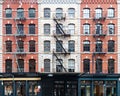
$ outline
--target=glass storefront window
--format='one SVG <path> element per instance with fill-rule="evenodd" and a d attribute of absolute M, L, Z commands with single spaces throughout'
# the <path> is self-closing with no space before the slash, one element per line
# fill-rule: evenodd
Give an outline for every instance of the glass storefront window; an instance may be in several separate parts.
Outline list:
<path fill-rule="evenodd" d="M 13 89 L 12 82 L 4 82 L 4 91 L 5 89 L 4 94 L 6 96 L 12 96 L 13 92 Z"/>

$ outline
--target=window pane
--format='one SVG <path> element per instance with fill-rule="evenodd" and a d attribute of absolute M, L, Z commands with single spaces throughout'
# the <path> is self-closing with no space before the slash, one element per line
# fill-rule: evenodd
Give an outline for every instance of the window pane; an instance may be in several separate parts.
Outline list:
<path fill-rule="evenodd" d="M 69 18 L 74 18 L 75 16 L 75 9 L 73 8 L 69 8 L 68 10 L 68 14 Z"/>
<path fill-rule="evenodd" d="M 12 52 L 12 41 L 6 41 L 6 52 Z"/>
<path fill-rule="evenodd" d="M 8 72 L 12 72 L 12 60 L 10 59 L 9 59 L 5 60 L 6 67 L 5 65 L 6 69 L 5 67 L 6 71 L 4 72 L 10 73 Z"/>
<path fill-rule="evenodd" d="M 61 23 L 57 24 L 56 25 L 56 34 L 63 34 L 62 30 L 60 29 L 63 29 L 63 24 L 59 24 Z"/>
<path fill-rule="evenodd" d="M 88 24 L 84 24 L 83 26 L 83 30 L 84 34 L 90 34 L 90 25 Z"/>
<path fill-rule="evenodd" d="M 35 52 L 35 41 L 34 40 L 30 40 L 29 43 L 29 52 Z"/>
<path fill-rule="evenodd" d="M 86 9 L 88 8 L 84 9 L 83 10 L 83 18 L 90 18 L 90 9 Z"/>
<path fill-rule="evenodd" d="M 5 10 L 6 18 L 11 18 L 12 16 L 12 9 L 8 8 L 6 9 Z"/>
<path fill-rule="evenodd" d="M 45 8 L 44 11 L 44 17 L 46 18 L 50 18 L 50 8 Z"/>
<path fill-rule="evenodd" d="M 87 41 L 87 40 L 83 42 L 83 51 L 90 51 L 90 41 Z"/>
<path fill-rule="evenodd" d="M 50 60 L 49 59 L 45 59 L 44 62 L 44 72 L 50 72 Z"/>
<path fill-rule="evenodd" d="M 109 18 L 113 18 L 114 16 L 114 9 L 113 8 L 109 8 L 108 11 L 108 16 Z"/>
<path fill-rule="evenodd" d="M 98 40 L 96 42 L 96 52 L 102 52 L 102 41 Z"/>
<path fill-rule="evenodd" d="M 62 67 L 63 63 L 63 60 L 61 59 L 57 59 L 56 62 L 56 72 L 63 72 L 63 65 Z M 61 64 L 62 64 L 62 65 L 61 66 Z"/>
<path fill-rule="evenodd" d="M 17 43 L 17 52 L 24 52 L 24 41 L 20 40 L 18 40 Z"/>
<path fill-rule="evenodd" d="M 73 59 L 69 59 L 68 64 L 68 71 L 70 72 L 74 72 L 75 70 L 75 60 Z"/>
<path fill-rule="evenodd" d="M 35 9 L 34 8 L 30 8 L 29 11 L 29 17 L 31 18 L 35 18 Z"/>
<path fill-rule="evenodd" d="M 109 59 L 108 62 L 108 73 L 114 73 L 114 59 Z"/>
<path fill-rule="evenodd" d="M 73 24 L 69 24 L 68 26 L 68 30 L 69 34 L 74 35 L 75 31 L 75 25 Z"/>
<path fill-rule="evenodd" d="M 24 25 L 22 24 L 18 24 L 17 27 L 18 27 L 17 32 L 17 34 L 24 34 Z"/>
<path fill-rule="evenodd" d="M 29 62 L 29 72 L 36 72 L 36 63 L 35 59 L 30 59 Z"/>
<path fill-rule="evenodd" d="M 102 34 L 102 24 L 96 24 L 96 34 Z"/>
<path fill-rule="evenodd" d="M 96 73 L 101 73 L 102 71 L 102 60 L 101 59 L 97 59 L 96 62 Z"/>
<path fill-rule="evenodd" d="M 29 34 L 35 34 L 35 24 L 29 24 Z"/>
<path fill-rule="evenodd" d="M 75 41 L 70 40 L 68 43 L 68 51 L 71 52 L 75 52 Z"/>
<path fill-rule="evenodd" d="M 57 18 L 61 19 L 63 16 L 63 9 L 61 8 L 57 8 L 56 11 L 56 18 Z"/>
<path fill-rule="evenodd" d="M 95 12 L 95 18 L 101 18 L 102 16 L 102 9 L 96 9 Z"/>
<path fill-rule="evenodd" d="M 115 48 L 114 49 L 115 45 L 115 42 L 113 40 L 109 40 L 108 43 L 108 52 L 114 52 Z"/>
<path fill-rule="evenodd" d="M 50 24 L 44 24 L 44 34 L 50 34 Z"/>
<path fill-rule="evenodd" d="M 18 59 L 17 64 L 18 62 L 17 69 L 18 67 L 18 72 L 24 72 L 24 60 L 22 59 Z"/>
<path fill-rule="evenodd" d="M 114 26 L 115 28 L 114 24 L 109 24 L 108 27 L 108 33 L 110 34 L 114 34 L 115 32 L 114 33 L 115 29 Z"/>
<path fill-rule="evenodd" d="M 90 60 L 88 59 L 84 59 L 83 64 L 83 71 L 86 72 L 90 72 Z"/>
<path fill-rule="evenodd" d="M 50 41 L 44 41 L 44 52 L 50 52 Z"/>
<path fill-rule="evenodd" d="M 56 42 L 56 52 L 62 52 L 62 50 L 63 42 L 59 40 L 57 41 Z"/>
<path fill-rule="evenodd" d="M 20 9 L 17 9 L 17 17 L 19 18 L 23 18 L 24 16 L 24 10 L 22 8 L 18 8 Z"/>
<path fill-rule="evenodd" d="M 6 34 L 12 34 L 12 24 L 6 24 Z"/>

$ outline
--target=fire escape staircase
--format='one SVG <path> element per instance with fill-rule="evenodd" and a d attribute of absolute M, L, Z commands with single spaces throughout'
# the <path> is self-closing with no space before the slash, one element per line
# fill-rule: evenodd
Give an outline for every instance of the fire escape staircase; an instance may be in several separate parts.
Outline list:
<path fill-rule="evenodd" d="M 54 37 L 59 44 L 62 49 L 62 51 L 60 52 L 53 51 L 53 55 L 55 56 L 59 63 L 61 65 L 65 72 L 67 72 L 67 71 L 60 59 L 59 60 L 58 54 L 61 55 L 59 54 L 64 54 L 66 57 L 67 54 L 71 54 L 67 51 L 66 50 L 63 46 L 58 38 L 58 34 L 57 34 L 55 35 L 54 36 Z M 61 36 L 68 37 L 70 36 L 70 34 L 66 34 L 63 29 L 58 22 L 57 19 L 53 19 L 56 23 L 56 27 L 58 31 L 59 31 Z"/>
<path fill-rule="evenodd" d="M 24 17 L 18 17 L 13 20 L 15 20 L 16 30 L 17 30 L 15 35 L 13 36 L 15 36 L 16 44 L 16 49 L 14 53 L 14 60 L 15 60 L 17 64 L 17 69 L 18 67 L 17 72 L 23 72 L 21 68 L 20 67 L 18 60 L 18 56 L 25 56 L 26 54 L 25 50 L 22 48 L 20 48 L 20 44 L 18 44 L 19 37 L 20 38 L 24 38 L 27 36 L 24 34 L 24 30 L 20 31 L 20 29 L 18 27 L 19 22 L 18 24 L 19 21 L 23 22 L 27 19 Z"/>

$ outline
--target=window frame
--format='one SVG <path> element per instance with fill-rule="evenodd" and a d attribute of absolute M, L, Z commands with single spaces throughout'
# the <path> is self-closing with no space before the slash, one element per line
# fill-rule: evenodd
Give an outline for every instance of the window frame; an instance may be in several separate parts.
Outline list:
<path fill-rule="evenodd" d="M 83 25 L 83 33 L 86 35 L 90 34 L 90 24 L 87 23 Z"/>
<path fill-rule="evenodd" d="M 69 40 L 68 43 L 68 52 L 75 52 L 75 41 L 73 40 Z"/>
<path fill-rule="evenodd" d="M 17 18 L 23 18 L 24 16 L 24 9 L 22 8 L 17 8 Z"/>
<path fill-rule="evenodd" d="M 50 52 L 51 48 L 50 49 L 51 45 L 50 43 L 52 43 L 48 40 L 45 40 L 44 43 L 44 52 Z"/>
<path fill-rule="evenodd" d="M 115 41 L 113 40 L 108 40 L 108 52 L 115 52 Z"/>
<path fill-rule="evenodd" d="M 108 59 L 108 71 L 109 75 L 111 72 L 113 74 L 115 70 L 115 60 L 113 59 Z"/>
<path fill-rule="evenodd" d="M 68 71 L 71 72 L 75 72 L 75 59 L 68 59 Z"/>
<path fill-rule="evenodd" d="M 90 59 L 84 59 L 83 62 L 83 72 L 90 72 Z"/>
<path fill-rule="evenodd" d="M 12 18 L 12 9 L 10 8 L 6 8 L 5 11 L 5 17 L 8 18 Z"/>
<path fill-rule="evenodd" d="M 34 40 L 29 40 L 29 52 L 36 52 L 36 43 L 35 45 L 36 41 Z"/>
<path fill-rule="evenodd" d="M 83 51 L 86 52 L 90 52 L 90 41 L 88 40 L 84 40 L 83 43 Z"/>
<path fill-rule="evenodd" d="M 29 59 L 29 72 L 36 72 L 36 60 L 34 59 Z"/>
<path fill-rule="evenodd" d="M 6 52 L 12 52 L 12 41 L 11 40 L 7 40 L 6 42 L 5 40 L 6 46 Z"/>
<path fill-rule="evenodd" d="M 90 18 L 90 8 L 84 8 L 83 11 L 83 18 L 87 18 L 86 19 Z"/>
<path fill-rule="evenodd" d="M 6 28 L 6 34 L 12 34 L 12 24 L 5 24 Z"/>
<path fill-rule="evenodd" d="M 50 59 L 44 59 L 44 72 L 50 72 Z M 46 67 L 46 65 L 47 65 L 47 66 Z"/>
<path fill-rule="evenodd" d="M 51 9 L 49 8 L 44 8 L 44 18 L 50 18 L 51 16 L 50 17 L 51 13 Z"/>
<path fill-rule="evenodd" d="M 45 35 L 49 35 L 50 33 L 51 27 L 50 29 L 51 25 L 47 23 L 48 24 L 44 24 L 44 33 Z"/>
<path fill-rule="evenodd" d="M 103 63 L 102 59 L 96 59 L 96 73 L 102 73 L 102 63 Z M 99 64 L 98 65 L 98 63 L 99 63 Z"/>
<path fill-rule="evenodd" d="M 12 59 L 6 59 L 5 62 L 5 72 L 7 73 L 11 73 L 12 71 Z M 8 66 L 9 65 L 11 66 Z M 9 68 L 8 69 L 8 67 L 9 67 Z"/>
<path fill-rule="evenodd" d="M 102 17 L 102 8 L 96 8 L 95 11 L 95 18 L 99 19 L 100 18 Z"/>
<path fill-rule="evenodd" d="M 29 18 L 35 18 L 36 13 L 35 8 L 29 8 Z"/>
<path fill-rule="evenodd" d="M 107 17 L 110 18 L 114 18 L 115 16 L 115 9 L 113 8 L 108 8 Z"/>
<path fill-rule="evenodd" d="M 29 24 L 29 34 L 35 34 L 35 24 Z"/>
<path fill-rule="evenodd" d="M 68 25 L 68 33 L 72 35 L 76 34 L 75 33 L 75 24 L 71 23 L 69 24 Z"/>
<path fill-rule="evenodd" d="M 111 23 L 109 24 L 108 25 L 108 34 L 111 35 L 115 34 L 115 24 Z"/>
<path fill-rule="evenodd" d="M 70 18 L 74 18 L 75 16 L 75 8 L 69 8 L 68 11 L 68 17 Z"/>

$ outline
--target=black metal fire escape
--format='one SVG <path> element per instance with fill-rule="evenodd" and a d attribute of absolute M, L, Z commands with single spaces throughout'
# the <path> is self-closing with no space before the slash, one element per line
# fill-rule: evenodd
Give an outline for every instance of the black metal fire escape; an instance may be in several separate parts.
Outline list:
<path fill-rule="evenodd" d="M 61 49 L 59 52 L 56 50 L 57 51 L 53 50 L 53 55 L 55 56 L 59 63 L 61 65 L 65 72 L 67 72 L 67 70 L 64 66 L 59 57 L 60 55 L 64 55 L 65 56 L 71 53 L 69 52 L 67 52 L 69 51 L 65 49 L 63 45 L 60 41 L 59 38 L 63 37 L 64 38 L 68 37 L 71 35 L 67 33 L 66 33 L 62 27 L 61 26 L 59 22 L 61 21 L 65 21 L 65 18 L 57 19 L 59 18 L 55 18 L 53 19 L 56 23 L 56 30 L 54 34 L 54 39 L 55 37 L 56 41 L 59 45 Z M 58 31 L 60 32 L 57 32 Z M 62 38 L 62 40 L 63 40 L 63 39 Z M 57 72 L 57 71 L 56 70 L 56 72 Z"/>
<path fill-rule="evenodd" d="M 99 38 L 104 39 L 106 35 L 106 32 L 108 31 L 105 31 L 101 28 L 100 28 L 99 24 L 102 23 L 104 23 L 106 19 L 106 16 L 103 16 L 99 17 L 94 17 L 93 20 L 94 24 L 95 22 L 96 28 L 93 32 L 93 37 L 95 40 L 96 44 L 95 47 L 97 47 L 93 49 L 93 53 L 92 57 L 93 69 L 92 67 L 94 73 L 95 71 L 94 72 L 94 67 L 95 63 L 94 65 L 95 61 L 97 60 L 97 56 L 104 56 L 106 54 L 106 50 L 103 46 L 102 41 L 97 38 Z M 98 66 L 99 68 L 99 64 L 96 64 Z M 96 62 L 96 63 L 100 63 L 98 62 Z"/>
<path fill-rule="evenodd" d="M 20 66 L 21 66 L 18 61 L 18 57 L 22 57 L 26 55 L 26 53 L 24 49 L 24 42 L 18 42 L 26 38 L 26 34 L 24 32 L 24 26 L 21 25 L 23 24 L 20 24 L 26 21 L 26 19 L 23 15 L 19 15 L 15 18 L 14 19 L 16 27 L 16 34 L 13 36 L 15 36 L 16 44 L 16 48 L 14 54 L 14 60 L 16 61 L 17 65 L 17 71 L 19 72 L 23 72 L 23 71 Z M 19 23 L 20 21 L 21 23 Z"/>

